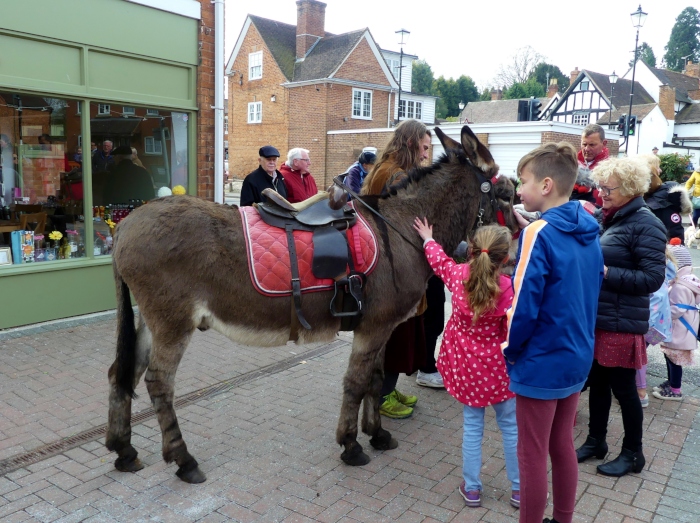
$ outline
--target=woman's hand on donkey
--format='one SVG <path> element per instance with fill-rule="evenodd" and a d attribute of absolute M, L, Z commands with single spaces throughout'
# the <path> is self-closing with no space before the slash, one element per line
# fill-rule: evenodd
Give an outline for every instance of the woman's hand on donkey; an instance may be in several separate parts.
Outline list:
<path fill-rule="evenodd" d="M 432 238 L 433 234 L 433 230 L 432 226 L 428 224 L 428 222 L 426 218 L 421 219 L 417 217 L 414 220 L 413 227 L 424 241 L 427 239 Z"/>

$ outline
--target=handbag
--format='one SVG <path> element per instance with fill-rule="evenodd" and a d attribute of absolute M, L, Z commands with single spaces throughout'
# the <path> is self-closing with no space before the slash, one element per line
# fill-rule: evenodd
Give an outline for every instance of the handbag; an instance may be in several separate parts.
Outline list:
<path fill-rule="evenodd" d="M 700 197 L 694 196 L 691 197 L 693 208 L 696 209 L 700 209 Z"/>

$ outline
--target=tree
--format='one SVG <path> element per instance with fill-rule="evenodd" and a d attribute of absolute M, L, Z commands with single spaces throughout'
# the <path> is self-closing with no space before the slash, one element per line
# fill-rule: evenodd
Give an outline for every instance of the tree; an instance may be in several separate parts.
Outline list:
<path fill-rule="evenodd" d="M 534 97 L 537 98 L 545 96 L 545 90 L 542 84 L 540 84 L 534 77 L 524 83 L 515 83 L 504 92 L 504 99 L 518 99 Z"/>
<path fill-rule="evenodd" d="M 549 86 L 548 81 L 556 78 L 559 92 L 564 92 L 569 86 L 569 77 L 565 75 L 557 66 L 543 62 L 539 62 L 528 79 L 534 78 L 539 84 L 541 84 L 546 92 Z"/>
<path fill-rule="evenodd" d="M 491 92 L 493 88 L 484 88 L 479 98 L 479 101 L 490 101 L 491 99 Z"/>
<path fill-rule="evenodd" d="M 459 98 L 458 102 L 468 103 L 479 99 L 479 93 L 475 83 L 471 77 L 462 75 L 456 80 L 456 85 L 457 93 Z"/>
<path fill-rule="evenodd" d="M 647 42 L 643 42 L 639 47 L 638 52 L 638 59 L 640 59 L 650 67 L 656 67 L 656 58 L 651 46 L 648 45 Z M 634 58 L 632 58 L 629 63 L 629 67 L 633 67 L 634 63 Z"/>
<path fill-rule="evenodd" d="M 700 14 L 697 9 L 691 7 L 687 7 L 679 14 L 673 27 L 671 33 L 668 43 L 665 48 L 666 52 L 664 58 L 667 68 L 680 72 L 685 66 L 686 60 L 690 59 L 696 62 L 700 61 Z"/>
<path fill-rule="evenodd" d="M 412 67 L 412 81 L 411 90 L 416 93 L 423 94 L 432 94 L 434 79 L 434 74 L 429 64 L 424 60 L 418 60 L 413 62 Z"/>
<path fill-rule="evenodd" d="M 499 69 L 494 82 L 497 85 L 501 85 L 507 88 L 516 83 L 525 83 L 529 79 L 538 63 L 544 61 L 544 57 L 536 51 L 530 45 L 517 50 L 510 63 L 500 65 Z"/>
<path fill-rule="evenodd" d="M 456 82 L 451 77 L 449 80 L 444 78 L 444 76 L 440 76 L 434 83 L 433 92 L 434 95 L 439 97 L 444 105 L 438 103 L 437 111 L 444 110 L 444 114 L 438 117 L 445 118 L 449 116 L 455 116 L 459 114 L 458 104 L 460 100 Z"/>

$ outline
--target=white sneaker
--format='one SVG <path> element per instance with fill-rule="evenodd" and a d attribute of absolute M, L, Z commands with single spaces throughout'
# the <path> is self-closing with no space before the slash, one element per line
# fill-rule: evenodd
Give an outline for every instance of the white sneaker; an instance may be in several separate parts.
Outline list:
<path fill-rule="evenodd" d="M 443 379 L 439 372 L 429 373 L 425 373 L 421 371 L 418 371 L 416 381 L 417 385 L 433 388 L 444 388 Z"/>

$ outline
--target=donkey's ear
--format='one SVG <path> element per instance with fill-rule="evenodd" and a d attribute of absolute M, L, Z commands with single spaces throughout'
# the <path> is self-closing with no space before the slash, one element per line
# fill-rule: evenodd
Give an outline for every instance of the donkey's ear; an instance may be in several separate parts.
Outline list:
<path fill-rule="evenodd" d="M 476 136 L 466 124 L 462 129 L 461 134 L 461 144 L 467 156 L 472 162 L 476 166 L 484 172 L 488 172 L 498 169 L 489 150 L 480 142 Z"/>
<path fill-rule="evenodd" d="M 438 126 L 434 128 L 435 133 L 439 139 L 446 152 L 449 149 L 455 149 L 459 151 L 462 147 L 460 143 L 453 139 L 447 136 Z"/>

